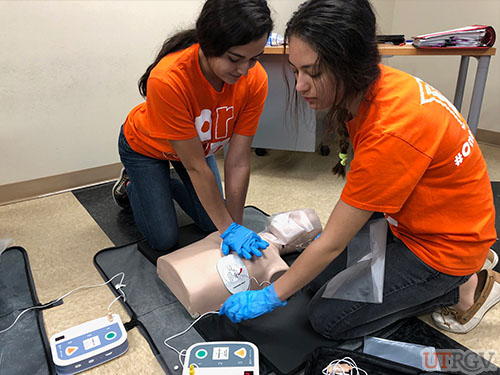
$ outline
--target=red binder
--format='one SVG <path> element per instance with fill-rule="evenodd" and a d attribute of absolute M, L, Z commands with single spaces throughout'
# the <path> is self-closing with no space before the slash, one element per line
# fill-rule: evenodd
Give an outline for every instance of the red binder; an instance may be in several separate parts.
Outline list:
<path fill-rule="evenodd" d="M 491 26 L 483 25 L 473 25 L 465 27 L 449 30 L 434 33 L 421 35 L 414 37 L 413 45 L 418 48 L 489 48 L 493 46 L 496 36 L 495 30 Z"/>

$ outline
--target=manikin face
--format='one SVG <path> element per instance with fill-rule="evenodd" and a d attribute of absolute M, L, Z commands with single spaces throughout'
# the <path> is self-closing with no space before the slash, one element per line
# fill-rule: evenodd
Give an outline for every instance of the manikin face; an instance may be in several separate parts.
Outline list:
<path fill-rule="evenodd" d="M 263 35 L 260 39 L 256 40 L 245 45 L 230 47 L 222 56 L 216 57 L 209 57 L 207 60 L 210 68 L 216 79 L 218 79 L 228 84 L 235 84 L 241 76 L 246 76 L 248 72 L 257 62 L 264 51 L 267 40 L 267 35 Z"/>
<path fill-rule="evenodd" d="M 310 106 L 313 110 L 322 110 L 330 108 L 340 99 L 337 96 L 337 88 L 332 77 L 325 72 L 319 71 L 317 64 L 318 54 L 309 44 L 299 37 L 291 36 L 289 42 L 289 63 L 296 79 L 296 90 Z"/>

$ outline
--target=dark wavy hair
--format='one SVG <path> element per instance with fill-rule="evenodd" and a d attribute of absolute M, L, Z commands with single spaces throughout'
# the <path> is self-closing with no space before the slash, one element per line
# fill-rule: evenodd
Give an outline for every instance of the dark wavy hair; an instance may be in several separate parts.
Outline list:
<path fill-rule="evenodd" d="M 350 101 L 367 91 L 370 86 L 380 75 L 380 57 L 376 41 L 376 18 L 369 0 L 309 0 L 300 5 L 287 24 L 285 34 L 286 44 L 293 35 L 308 43 L 318 54 L 317 64 L 320 71 L 326 73 L 344 89 L 344 94 L 340 101 L 330 108 L 325 118 L 325 122 L 329 131 L 338 133 L 340 152 L 346 154 L 349 148 L 349 136 L 345 123 L 351 116 L 347 108 Z M 336 174 L 345 176 L 345 167 L 339 162 L 331 170 Z M 294 104 L 297 104 L 297 93 L 295 92 Z"/>
<path fill-rule="evenodd" d="M 245 45 L 271 33 L 273 26 L 271 13 L 266 0 L 207 0 L 197 20 L 195 28 L 179 32 L 166 40 L 156 58 L 139 80 L 138 85 L 140 94 L 146 99 L 147 93 L 147 81 L 152 70 L 160 61 L 164 57 L 169 54 L 186 48 L 198 42 L 206 57 L 218 57 L 222 55 L 232 46 Z"/>

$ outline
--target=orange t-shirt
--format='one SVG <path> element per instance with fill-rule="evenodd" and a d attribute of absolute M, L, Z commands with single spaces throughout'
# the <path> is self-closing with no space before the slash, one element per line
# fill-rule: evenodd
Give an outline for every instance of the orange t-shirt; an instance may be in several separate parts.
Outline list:
<path fill-rule="evenodd" d="M 259 119 L 263 109 L 268 87 L 267 75 L 263 67 L 258 63 L 249 71 L 247 76 L 241 77 L 234 85 L 224 84 L 222 91 L 218 92 L 213 88 L 202 73 L 199 62 L 199 44 L 194 44 L 186 49 L 167 55 L 152 70 L 147 83 L 147 100 L 134 108 L 129 114 L 124 125 L 124 134 L 132 150 L 147 156 L 158 159 L 180 160 L 168 140 L 187 140 L 198 136 L 207 156 L 213 154 L 229 143 L 233 132 L 241 135 L 252 136 L 256 133 Z"/>
<path fill-rule="evenodd" d="M 361 105 L 357 115 L 347 125 L 354 150 L 354 157 L 341 198 L 347 204 L 365 210 L 384 212 L 394 234 L 425 263 L 443 273 L 459 276 L 467 275 L 478 271 L 485 261 L 489 247 L 496 241 L 495 212 L 491 187 L 484 159 L 474 137 L 457 109 L 438 91 L 418 78 L 389 67 L 381 66 L 381 75 L 370 90 L 366 100 Z"/>

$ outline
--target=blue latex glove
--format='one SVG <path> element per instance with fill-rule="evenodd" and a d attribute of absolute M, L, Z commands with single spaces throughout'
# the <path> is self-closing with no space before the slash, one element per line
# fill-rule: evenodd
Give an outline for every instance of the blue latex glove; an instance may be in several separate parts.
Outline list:
<path fill-rule="evenodd" d="M 228 298 L 219 311 L 219 315 L 225 315 L 234 323 L 238 323 L 243 320 L 252 319 L 269 312 L 280 306 L 284 306 L 288 303 L 286 301 L 282 302 L 277 295 L 274 288 L 274 284 L 271 285 L 263 289 L 236 293 Z"/>
<path fill-rule="evenodd" d="M 229 255 L 230 250 L 234 250 L 239 256 L 247 259 L 251 259 L 252 255 L 262 256 L 260 249 L 264 250 L 269 246 L 268 242 L 263 240 L 254 232 L 243 226 L 233 222 L 224 232 L 221 236 L 223 240 L 222 247 L 222 251 L 224 255 Z"/>

